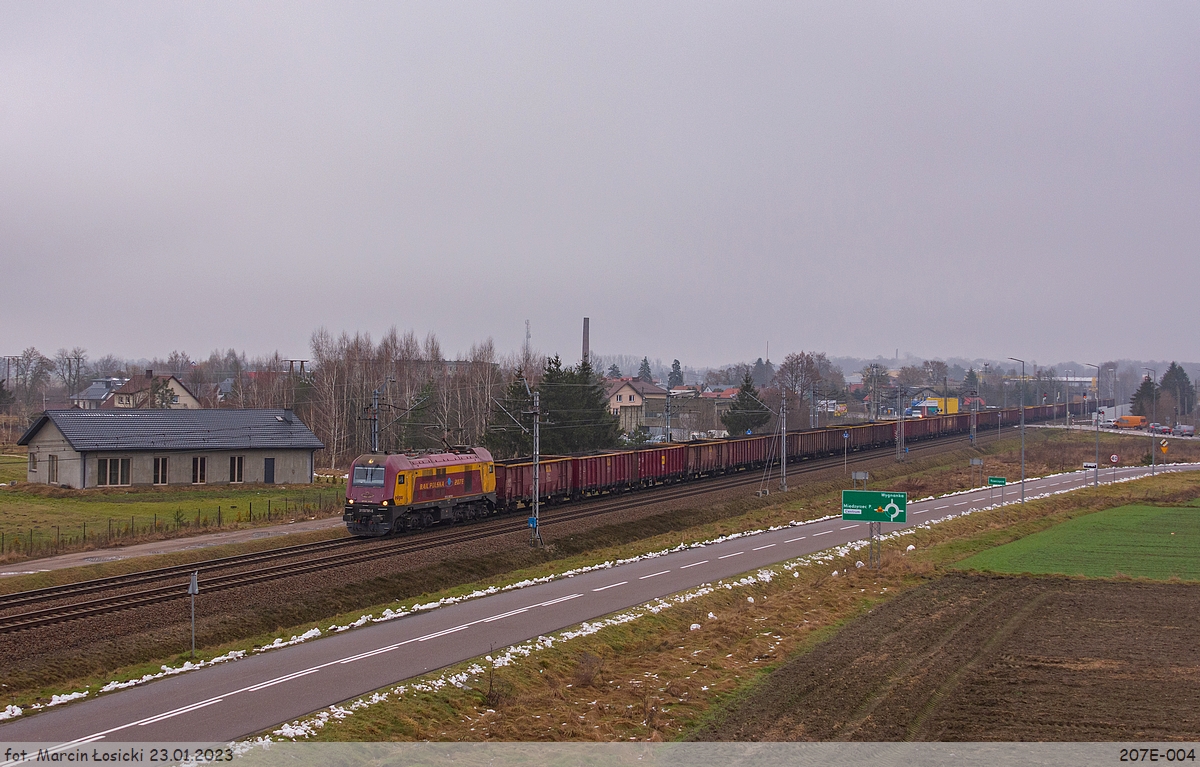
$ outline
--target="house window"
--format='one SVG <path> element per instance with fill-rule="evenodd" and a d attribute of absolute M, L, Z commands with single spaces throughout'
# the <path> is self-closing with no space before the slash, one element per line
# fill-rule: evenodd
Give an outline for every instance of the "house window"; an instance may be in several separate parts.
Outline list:
<path fill-rule="evenodd" d="M 244 474 L 244 456 L 230 456 L 229 467 L 229 483 L 242 483 Z"/>
<path fill-rule="evenodd" d="M 98 459 L 97 480 L 97 486 L 118 486 L 130 484 L 130 471 L 131 459 L 127 458 L 117 459 L 118 458 L 106 459 Z"/>
<path fill-rule="evenodd" d="M 636 401 L 636 399 L 634 395 L 630 395 L 630 403 L 635 403 Z"/>
<path fill-rule="evenodd" d="M 206 457 L 197 456 L 193 457 L 192 476 L 192 484 L 206 484 L 206 473 L 207 461 Z"/>
<path fill-rule="evenodd" d="M 618 394 L 616 397 L 617 402 L 621 402 L 622 400 L 622 395 Z"/>
<path fill-rule="evenodd" d="M 48 482 L 53 483 L 58 483 L 58 456 L 53 454 L 48 456 Z"/>
<path fill-rule="evenodd" d="M 153 462 L 153 484 L 158 485 L 164 485 L 168 484 L 168 458 L 164 456 L 162 457 L 154 457 Z"/>
<path fill-rule="evenodd" d="M 36 473 L 38 470 L 38 463 L 36 454 L 30 453 L 28 456 L 28 471 L 31 473 Z"/>

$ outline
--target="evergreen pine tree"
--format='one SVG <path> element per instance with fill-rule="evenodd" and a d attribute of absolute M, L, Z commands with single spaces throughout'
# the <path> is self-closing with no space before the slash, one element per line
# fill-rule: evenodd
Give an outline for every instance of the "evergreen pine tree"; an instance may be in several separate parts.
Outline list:
<path fill-rule="evenodd" d="M 546 454 L 561 454 L 614 447 L 617 443 L 619 435 L 618 418 L 610 413 L 606 393 L 600 380 L 586 360 L 575 368 L 563 368 L 560 357 L 556 356 L 547 359 L 539 389 L 543 425 L 541 433 L 542 452 Z"/>
<path fill-rule="evenodd" d="M 1180 415 L 1186 415 L 1192 412 L 1195 399 L 1195 390 L 1186 371 L 1175 362 L 1171 362 L 1163 376 L 1159 387 L 1174 396 Z"/>
<path fill-rule="evenodd" d="M 607 372 L 607 376 L 614 379 L 622 377 L 621 369 L 614 363 L 610 365 L 610 366 Z"/>
<path fill-rule="evenodd" d="M 651 382 L 653 377 L 648 358 L 644 357 L 640 365 L 638 373 L 638 378 L 642 381 L 647 382 Z"/>
<path fill-rule="evenodd" d="M 684 381 L 683 375 L 681 369 L 680 360 L 674 359 L 671 370 L 668 376 L 667 388 L 670 389 L 678 386 L 682 386 Z"/>
<path fill-rule="evenodd" d="M 488 430 L 483 440 L 484 446 L 488 448 L 496 458 L 509 458 L 532 455 L 532 435 L 526 430 L 532 427 L 532 418 L 523 413 L 531 408 L 532 402 L 526 391 L 523 373 L 519 368 L 512 382 L 508 387 L 502 401 L 494 404 Z M 520 424 L 514 422 L 514 417 Z"/>
<path fill-rule="evenodd" d="M 722 421 L 731 436 L 737 436 L 752 432 L 752 430 L 767 423 L 770 419 L 770 412 L 758 400 L 758 392 L 755 387 L 751 372 L 747 371 L 739 388 L 739 392 L 726 414 L 722 416 Z"/>
<path fill-rule="evenodd" d="M 1157 398 L 1158 388 L 1150 376 L 1146 376 L 1131 398 L 1132 410 L 1133 414 L 1151 418 L 1154 410 L 1154 402 Z"/>

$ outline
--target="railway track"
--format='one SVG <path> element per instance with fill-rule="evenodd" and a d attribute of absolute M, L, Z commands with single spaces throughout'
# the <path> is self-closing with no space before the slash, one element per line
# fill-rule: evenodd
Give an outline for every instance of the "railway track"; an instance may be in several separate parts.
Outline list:
<path fill-rule="evenodd" d="M 507 517 L 466 526 L 451 527 L 410 537 L 368 540 L 344 538 L 278 548 L 256 553 L 221 558 L 4 595 L 0 595 L 0 612 L 32 604 L 87 596 L 116 589 L 137 589 L 123 593 L 0 616 L 0 633 L 8 633 L 166 602 L 186 596 L 186 577 L 196 571 L 208 576 L 201 581 L 206 592 L 221 591 L 283 578 L 519 532 L 528 529 L 526 519 Z M 551 506 L 542 517 L 541 526 L 548 527 L 588 518 L 764 483 L 761 468 L 699 481 L 666 486 L 647 493 L 633 493 L 615 497 L 609 496 L 566 506 Z M 959 435 L 911 444 L 910 454 L 938 451 L 969 443 L 969 436 Z M 832 468 L 844 462 L 840 455 L 807 460 L 788 467 L 793 476 Z M 855 465 L 879 459 L 890 447 L 856 452 L 844 460 Z"/>

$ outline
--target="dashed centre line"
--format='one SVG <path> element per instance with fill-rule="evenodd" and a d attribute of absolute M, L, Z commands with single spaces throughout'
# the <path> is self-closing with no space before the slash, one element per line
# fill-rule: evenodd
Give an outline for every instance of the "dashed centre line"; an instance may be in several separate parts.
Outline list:
<path fill-rule="evenodd" d="M 816 536 L 827 534 L 833 532 L 832 530 L 828 530 L 826 531 L 815 533 L 813 534 L 814 538 Z"/>
<path fill-rule="evenodd" d="M 854 525 L 847 526 L 845 527 L 841 527 L 840 530 L 846 530 L 855 528 L 859 525 L 856 524 Z"/>
<path fill-rule="evenodd" d="M 719 560 L 734 557 L 743 554 L 744 552 L 741 551 L 718 557 Z"/>
<path fill-rule="evenodd" d="M 652 578 L 660 575 L 665 574 L 670 572 L 670 570 L 664 570 L 658 572 L 638 577 L 641 580 Z"/>
<path fill-rule="evenodd" d="M 628 581 L 622 581 L 617 583 L 611 584 L 603 587 L 592 589 L 593 592 L 599 592 L 622 585 L 628 584 Z"/>
<path fill-rule="evenodd" d="M 785 540 L 784 543 L 789 543 L 807 539 L 807 536 L 801 536 L 796 538 Z"/>
<path fill-rule="evenodd" d="M 704 560 L 696 562 L 686 565 L 682 566 L 678 569 L 686 569 L 707 563 L 710 561 L 708 560 Z"/>
<path fill-rule="evenodd" d="M 767 549 L 776 546 L 776 544 L 772 543 L 773 544 L 769 544 L 752 549 L 752 551 L 757 551 Z"/>
<path fill-rule="evenodd" d="M 945 504 L 947 505 L 938 506 L 934 507 L 935 510 L 939 510 L 949 508 L 949 504 Z"/>

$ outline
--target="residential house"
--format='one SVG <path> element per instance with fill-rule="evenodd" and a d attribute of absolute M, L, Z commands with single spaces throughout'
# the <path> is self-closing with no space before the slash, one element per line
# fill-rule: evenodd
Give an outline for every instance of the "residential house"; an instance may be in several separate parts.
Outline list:
<path fill-rule="evenodd" d="M 100 405 L 101 409 L 201 409 L 201 403 L 175 375 L 155 375 L 152 370 L 146 370 L 144 376 L 136 376 L 114 390 L 111 396 Z"/>
<path fill-rule="evenodd" d="M 643 381 L 636 377 L 615 378 L 606 381 L 610 413 L 619 417 L 619 426 L 627 434 L 632 435 L 645 426 L 647 418 L 657 417 L 661 419 L 667 392 L 650 382 Z"/>
<path fill-rule="evenodd" d="M 74 407 L 85 410 L 92 410 L 99 409 L 104 403 L 110 399 L 115 391 L 127 382 L 127 379 L 118 377 L 93 378 L 88 387 L 70 397 L 70 401 Z"/>
<path fill-rule="evenodd" d="M 314 453 L 324 445 L 289 409 L 147 409 L 117 408 L 93 410 L 53 410 L 44 412 L 17 442 L 28 448 L 28 482 L 82 488 L 142 485 L 195 485 L 256 483 L 269 484 L 296 484 L 312 482 Z"/>

